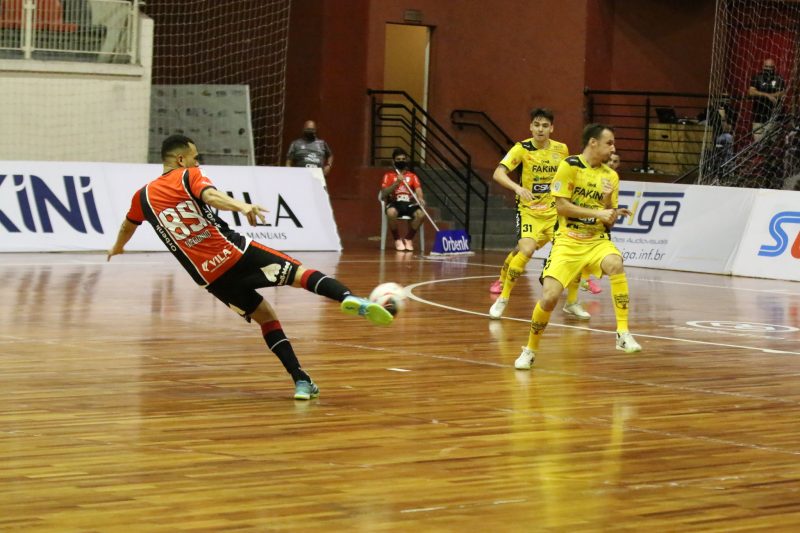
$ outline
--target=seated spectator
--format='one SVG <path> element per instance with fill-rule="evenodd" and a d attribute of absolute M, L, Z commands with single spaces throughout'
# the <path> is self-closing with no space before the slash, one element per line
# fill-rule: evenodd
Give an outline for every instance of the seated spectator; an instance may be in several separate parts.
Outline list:
<path fill-rule="evenodd" d="M 395 248 L 399 251 L 413 251 L 413 239 L 424 219 L 424 214 L 419 207 L 425 205 L 420 181 L 417 175 L 409 170 L 409 156 L 403 148 L 396 148 L 392 154 L 394 168 L 384 174 L 381 186 L 381 198 L 385 203 L 385 210 L 389 227 L 395 242 Z M 398 217 L 411 217 L 406 235 L 403 239 L 400 238 L 398 228 Z"/>

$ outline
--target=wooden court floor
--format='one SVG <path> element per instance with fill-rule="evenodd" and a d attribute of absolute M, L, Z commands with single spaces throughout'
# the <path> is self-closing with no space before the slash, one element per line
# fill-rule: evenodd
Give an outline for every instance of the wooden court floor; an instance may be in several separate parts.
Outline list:
<path fill-rule="evenodd" d="M 439 262 L 404 253 L 361 250 L 342 253 L 297 253 L 307 265 L 334 275 L 362 295 L 383 280 L 409 285 L 414 298 L 391 328 L 378 328 L 339 313 L 337 305 L 303 290 L 284 288 L 262 291 L 276 308 L 301 360 L 323 391 L 317 401 L 293 402 L 291 380 L 265 347 L 257 327 L 244 322 L 196 286 L 169 254 L 126 254 L 106 263 L 102 254 L 4 254 L 0 264 L 0 531 L 114 532 L 233 531 L 800 531 L 800 287 L 798 283 L 630 268 L 631 328 L 645 351 L 630 355 L 614 350 L 614 321 L 606 279 L 602 295 L 580 294 L 593 319 L 578 323 L 555 311 L 532 372 L 516 371 L 512 365 L 527 337 L 528 321 L 537 293 L 540 262 L 534 260 L 516 288 L 504 320 L 493 322 L 485 315 L 493 300 L 487 290 L 504 256 L 496 252 Z"/>

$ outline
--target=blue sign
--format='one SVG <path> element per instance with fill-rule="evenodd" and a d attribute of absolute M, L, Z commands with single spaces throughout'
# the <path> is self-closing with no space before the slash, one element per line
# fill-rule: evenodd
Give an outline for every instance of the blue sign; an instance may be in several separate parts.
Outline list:
<path fill-rule="evenodd" d="M 436 232 L 432 253 L 435 254 L 449 254 L 466 253 L 470 252 L 470 239 L 468 234 L 463 230 L 444 230 Z"/>

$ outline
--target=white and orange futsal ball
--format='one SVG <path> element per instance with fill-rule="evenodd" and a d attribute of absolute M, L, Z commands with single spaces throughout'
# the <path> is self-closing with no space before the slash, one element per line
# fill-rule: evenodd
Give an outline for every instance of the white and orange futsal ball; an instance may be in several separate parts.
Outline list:
<path fill-rule="evenodd" d="M 404 287 L 394 282 L 388 282 L 379 285 L 373 290 L 369 296 L 369 300 L 382 306 L 395 316 L 405 307 L 406 300 L 406 296 Z"/>

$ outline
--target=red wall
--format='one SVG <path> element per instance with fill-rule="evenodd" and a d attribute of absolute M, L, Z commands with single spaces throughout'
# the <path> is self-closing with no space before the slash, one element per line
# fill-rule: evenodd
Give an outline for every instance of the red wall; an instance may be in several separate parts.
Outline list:
<path fill-rule="evenodd" d="M 583 88 L 589 86 L 596 89 L 707 92 L 713 22 L 714 0 L 562 0 L 558 2 L 507 0 L 490 3 L 480 0 L 461 0 L 454 9 L 454 3 L 437 0 L 416 0 L 412 5 L 403 0 L 306 0 L 292 3 L 284 146 L 298 136 L 304 119 L 317 119 L 320 136 L 329 142 L 337 160 L 328 182 L 335 213 L 344 242 L 378 234 L 377 189 L 382 170 L 367 168 L 369 123 L 367 88 L 383 89 L 384 26 L 388 22 L 401 22 L 405 8 L 421 10 L 424 24 L 432 26 L 429 112 L 447 128 L 451 110 L 466 107 L 485 111 L 514 138 L 528 137 L 529 111 L 534 106 L 549 106 L 557 115 L 553 137 L 566 143 L 576 152 L 583 123 Z M 451 133 L 471 152 L 476 166 L 488 177 L 500 157 L 476 131 L 451 129 Z"/>
<path fill-rule="evenodd" d="M 708 92 L 715 7 L 715 0 L 614 0 L 612 77 L 610 87 L 590 87 L 597 89 L 704 93 Z"/>

